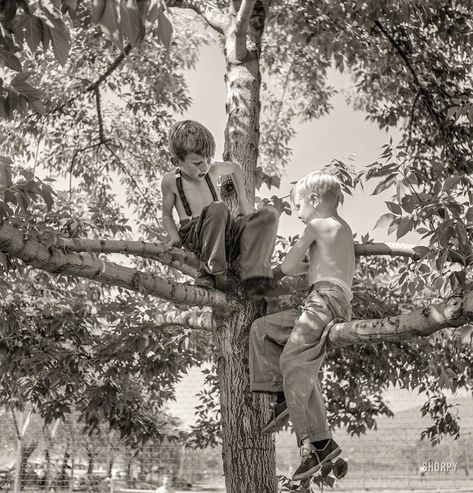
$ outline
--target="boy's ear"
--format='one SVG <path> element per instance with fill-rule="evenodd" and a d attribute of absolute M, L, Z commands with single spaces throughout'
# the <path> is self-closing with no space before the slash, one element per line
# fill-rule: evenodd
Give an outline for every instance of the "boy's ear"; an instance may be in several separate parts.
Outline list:
<path fill-rule="evenodd" d="M 313 205 L 317 205 L 317 204 L 319 201 L 319 199 L 316 193 L 311 193 L 309 196 L 310 203 Z"/>

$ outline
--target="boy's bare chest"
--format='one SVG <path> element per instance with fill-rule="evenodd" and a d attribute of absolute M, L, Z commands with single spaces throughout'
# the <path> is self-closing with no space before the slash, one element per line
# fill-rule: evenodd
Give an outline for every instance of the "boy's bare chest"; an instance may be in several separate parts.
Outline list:
<path fill-rule="evenodd" d="M 206 180 L 199 182 L 193 182 L 183 179 L 182 182 L 182 186 L 184 197 L 188 204 L 192 213 L 192 218 L 200 215 L 203 208 L 205 207 L 215 200 L 210 188 Z M 182 218 L 188 217 L 181 197 L 176 186 L 175 192 L 177 197 L 176 207 L 179 215 Z M 215 182 L 212 182 L 218 200 L 220 200 L 218 187 Z"/>

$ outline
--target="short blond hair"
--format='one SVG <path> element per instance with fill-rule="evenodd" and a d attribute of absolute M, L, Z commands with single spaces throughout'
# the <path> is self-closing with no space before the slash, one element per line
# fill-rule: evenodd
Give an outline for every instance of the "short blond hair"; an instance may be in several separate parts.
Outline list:
<path fill-rule="evenodd" d="M 209 130 L 204 126 L 198 122 L 191 120 L 185 120 L 174 123 L 170 128 L 168 132 L 168 139 L 169 149 L 173 158 L 184 161 L 188 154 L 193 153 L 200 155 L 206 158 L 212 158 L 215 153 L 215 139 Z"/>
<path fill-rule="evenodd" d="M 319 200 L 323 204 L 329 204 L 337 207 L 343 200 L 343 195 L 340 182 L 335 175 L 325 172 L 315 171 L 305 176 L 298 181 L 291 192 L 291 201 L 294 203 L 299 200 L 304 199 L 313 193 L 316 194 Z"/>

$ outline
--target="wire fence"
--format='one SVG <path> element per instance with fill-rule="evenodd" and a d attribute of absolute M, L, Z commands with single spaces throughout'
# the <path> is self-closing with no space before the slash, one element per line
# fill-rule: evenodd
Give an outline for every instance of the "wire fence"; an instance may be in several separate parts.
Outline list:
<path fill-rule="evenodd" d="M 189 449 L 177 440 L 149 443 L 137 450 L 132 450 L 115 434 L 103 429 L 99 435 L 85 436 L 81 431 L 81 425 L 72 418 L 45 426 L 40 416 L 27 411 L 19 412 L 3 409 L 0 413 L 0 492 L 121 492 L 136 493 L 154 490 L 168 477 L 177 492 L 184 491 L 225 491 L 220 447 L 198 450 Z M 461 425 L 461 436 L 456 440 L 447 437 L 435 446 L 420 440 L 420 432 L 430 425 L 429 419 L 421 417 L 413 394 L 394 392 L 391 399 L 393 407 L 398 409 L 393 418 L 379 418 L 377 428 L 359 437 L 351 437 L 342 430 L 335 430 L 334 436 L 341 447 L 349 468 L 347 476 L 334 485 L 337 491 L 443 491 L 473 492 L 473 398 L 469 396 L 451 399 L 457 407 Z M 299 463 L 299 455 L 294 436 L 289 429 L 275 435 L 277 473 L 290 477 Z M 174 415 L 179 408 L 188 413 L 195 401 L 196 384 L 191 378 L 182 384 L 178 394 L 178 402 L 172 408 Z M 187 427 L 189 419 L 187 414 L 183 427 Z"/>

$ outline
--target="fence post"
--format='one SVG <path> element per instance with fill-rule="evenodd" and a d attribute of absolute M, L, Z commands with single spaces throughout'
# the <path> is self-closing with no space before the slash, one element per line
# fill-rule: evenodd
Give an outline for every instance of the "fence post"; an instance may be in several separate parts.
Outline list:
<path fill-rule="evenodd" d="M 20 493 L 20 489 L 21 479 L 20 474 L 21 470 L 22 456 L 22 440 L 21 438 L 17 438 L 17 457 L 15 470 L 14 487 L 14 493 Z"/>

